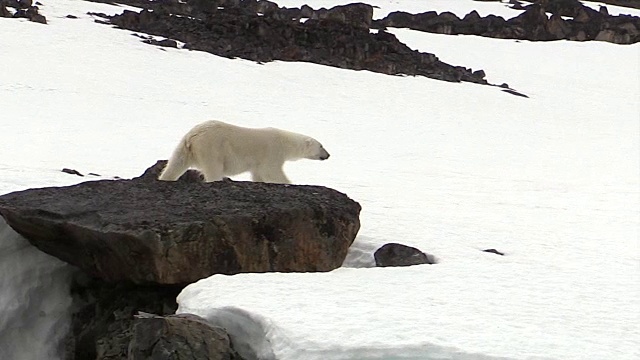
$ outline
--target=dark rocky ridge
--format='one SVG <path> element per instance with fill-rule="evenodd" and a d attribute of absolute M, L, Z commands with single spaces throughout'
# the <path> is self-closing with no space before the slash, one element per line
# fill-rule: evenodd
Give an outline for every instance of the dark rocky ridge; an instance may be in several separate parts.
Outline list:
<path fill-rule="evenodd" d="M 626 15 L 614 16 L 609 15 L 605 7 L 601 7 L 600 11 L 596 11 L 577 0 L 537 0 L 533 4 L 522 7 L 524 11 L 519 15 L 507 20 L 499 16 L 491 15 L 482 18 L 477 12 L 473 11 L 461 19 L 449 12 L 445 12 L 438 14 L 434 11 L 417 14 L 411 14 L 404 12 L 393 12 L 383 19 L 374 21 L 372 27 L 382 29 L 390 27 L 408 28 L 421 31 L 454 35 L 463 34 L 497 38 L 516 39 L 535 41 L 548 41 L 564 39 L 578 41 L 598 40 L 621 44 L 632 44 L 640 41 L 640 17 Z M 552 13 L 551 17 L 547 17 L 547 13 Z M 567 21 L 562 17 L 571 17 Z"/>
<path fill-rule="evenodd" d="M 140 13 L 126 11 L 119 15 L 108 17 L 110 23 L 122 28 L 185 42 L 184 48 L 209 52 L 216 55 L 232 58 L 236 57 L 261 62 L 277 60 L 310 62 L 342 68 L 373 71 L 388 74 L 420 75 L 441 80 L 456 82 L 463 81 L 486 84 L 485 73 L 443 63 L 433 54 L 414 51 L 401 42 L 392 34 L 382 31 L 375 33 L 370 32 L 373 10 L 372 6 L 360 3 L 326 9 L 314 10 L 307 6 L 297 9 L 280 8 L 274 3 L 267 1 L 245 0 L 188 0 L 184 3 L 173 0 L 147 2 L 138 0 L 122 2 L 145 8 Z"/>

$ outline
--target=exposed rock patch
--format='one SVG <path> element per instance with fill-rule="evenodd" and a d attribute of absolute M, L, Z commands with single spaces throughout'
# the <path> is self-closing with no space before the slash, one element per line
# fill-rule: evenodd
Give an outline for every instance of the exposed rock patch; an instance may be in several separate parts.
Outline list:
<path fill-rule="evenodd" d="M 375 251 L 374 255 L 376 266 L 381 267 L 404 266 L 408 266 L 424 264 L 434 264 L 435 260 L 433 256 L 425 253 L 416 248 L 401 244 L 395 243 L 389 243 L 384 245 Z"/>

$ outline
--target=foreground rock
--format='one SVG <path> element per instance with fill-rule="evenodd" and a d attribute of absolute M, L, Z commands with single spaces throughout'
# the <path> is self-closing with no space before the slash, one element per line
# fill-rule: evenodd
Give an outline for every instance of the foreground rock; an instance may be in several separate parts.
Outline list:
<path fill-rule="evenodd" d="M 340 266 L 359 229 L 360 205 L 338 191 L 318 186 L 287 186 L 272 184 L 224 181 L 214 183 L 157 181 L 154 175 L 148 175 L 131 180 L 85 182 L 74 186 L 33 189 L 0 196 L 0 213 L 11 227 L 41 250 L 80 268 L 90 275 L 110 282 L 125 281 L 140 284 L 186 284 L 214 274 L 233 274 L 243 272 L 286 272 L 329 271 Z"/>
<path fill-rule="evenodd" d="M 161 1 L 125 0 L 121 2 L 145 8 L 141 12 L 125 11 L 119 15 L 108 17 L 110 23 L 122 28 L 181 41 L 186 49 L 205 51 L 217 55 L 232 58 L 236 57 L 261 62 L 277 60 L 309 62 L 354 70 L 367 70 L 388 74 L 420 75 L 453 82 L 465 81 L 483 84 L 487 84 L 484 72 L 444 63 L 433 54 L 414 51 L 401 42 L 392 34 L 382 31 L 374 33 L 370 32 L 373 10 L 371 5 L 360 3 L 315 10 L 308 6 L 293 9 L 281 8 L 273 2 L 252 0 L 240 1 L 212 0 Z"/>
<path fill-rule="evenodd" d="M 434 257 L 423 252 L 416 248 L 401 244 L 395 243 L 389 243 L 382 246 L 382 247 L 375 251 L 374 255 L 376 266 L 381 267 L 406 266 L 425 264 L 434 264 L 435 262 Z"/>
<path fill-rule="evenodd" d="M 211 326 L 203 319 L 195 315 L 184 314 L 162 317 L 149 314 L 143 314 L 136 316 L 133 327 L 133 336 L 130 342 L 128 360 L 170 360 L 174 359 L 193 360 L 240 360 L 241 358 L 232 347 L 229 336 L 224 329 Z"/>

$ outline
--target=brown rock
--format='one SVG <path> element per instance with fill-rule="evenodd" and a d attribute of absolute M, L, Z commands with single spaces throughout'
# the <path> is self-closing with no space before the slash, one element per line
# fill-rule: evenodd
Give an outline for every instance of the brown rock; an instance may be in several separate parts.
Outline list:
<path fill-rule="evenodd" d="M 130 180 L 91 181 L 68 187 L 33 189 L 0 196 L 0 213 L 11 227 L 40 249 L 82 269 L 91 275 L 109 281 L 129 281 L 135 283 L 181 284 L 190 283 L 217 273 L 227 274 L 274 271 L 287 272 L 329 271 L 340 266 L 359 229 L 360 205 L 338 191 L 318 186 L 293 186 L 248 182 L 223 182 L 205 183 L 156 181 L 154 175 Z"/>

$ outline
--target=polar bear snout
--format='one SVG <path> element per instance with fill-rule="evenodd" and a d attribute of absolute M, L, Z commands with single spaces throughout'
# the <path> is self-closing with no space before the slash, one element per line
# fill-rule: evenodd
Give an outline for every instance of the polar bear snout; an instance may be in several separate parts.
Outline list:
<path fill-rule="evenodd" d="M 323 148 L 321 148 L 321 152 L 319 156 L 319 160 L 325 160 L 329 158 L 330 156 L 330 154 Z"/>

